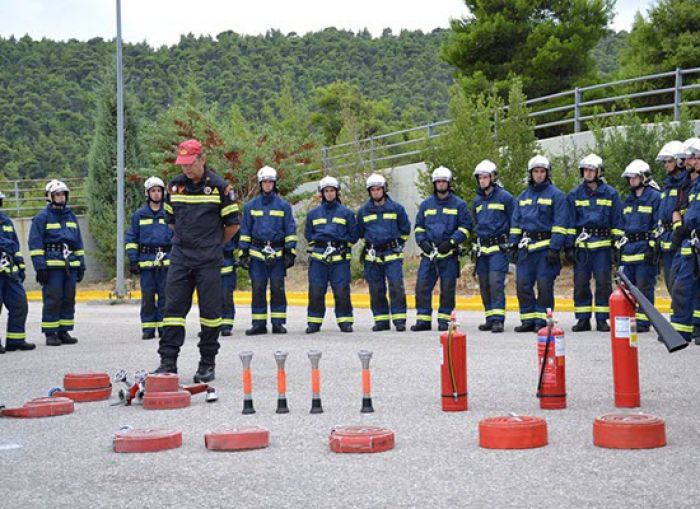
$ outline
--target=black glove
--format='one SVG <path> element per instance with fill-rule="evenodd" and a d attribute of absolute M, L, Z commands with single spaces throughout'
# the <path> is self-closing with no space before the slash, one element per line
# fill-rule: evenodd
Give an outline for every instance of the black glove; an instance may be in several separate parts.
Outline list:
<path fill-rule="evenodd" d="M 138 262 L 130 262 L 129 265 L 129 272 L 134 275 L 136 275 L 140 274 L 140 268 Z"/>
<path fill-rule="evenodd" d="M 85 267 L 79 267 L 77 271 L 77 282 L 79 283 L 83 281 L 85 275 L 85 271 L 86 271 Z"/>
<path fill-rule="evenodd" d="M 506 246 L 508 259 L 510 263 L 517 263 L 519 249 L 517 244 L 508 244 Z"/>
<path fill-rule="evenodd" d="M 561 262 L 560 261 L 560 254 L 558 250 L 550 249 L 547 254 L 547 262 L 551 265 L 556 265 Z"/>
<path fill-rule="evenodd" d="M 575 260 L 574 248 L 572 247 L 567 247 L 564 252 L 564 256 L 566 264 L 574 264 Z"/>
<path fill-rule="evenodd" d="M 454 243 L 451 239 L 449 240 L 443 241 L 438 247 L 438 253 L 442 254 L 446 254 L 450 252 L 454 247 Z"/>
<path fill-rule="evenodd" d="M 25 269 L 19 269 L 18 272 L 18 277 L 21 282 L 24 282 L 26 277 Z"/>
<path fill-rule="evenodd" d="M 38 269 L 36 272 L 36 282 L 43 286 L 44 285 L 48 283 L 49 276 L 48 274 L 48 270 L 46 269 Z"/>
<path fill-rule="evenodd" d="M 419 243 L 419 246 L 424 253 L 428 255 L 432 253 L 433 249 L 433 245 L 427 240 L 424 240 Z"/>
<path fill-rule="evenodd" d="M 296 258 L 296 256 L 293 252 L 289 251 L 285 251 L 284 256 L 284 261 L 285 269 L 288 269 L 294 266 Z"/>
<path fill-rule="evenodd" d="M 250 268 L 250 259 L 249 255 L 247 251 L 245 251 L 239 256 L 238 261 L 238 265 L 244 269 L 247 270 L 251 269 Z"/>
<path fill-rule="evenodd" d="M 671 250 L 674 251 L 678 250 L 681 246 L 682 242 L 688 235 L 688 228 L 685 226 L 681 226 L 673 231 L 671 238 Z"/>

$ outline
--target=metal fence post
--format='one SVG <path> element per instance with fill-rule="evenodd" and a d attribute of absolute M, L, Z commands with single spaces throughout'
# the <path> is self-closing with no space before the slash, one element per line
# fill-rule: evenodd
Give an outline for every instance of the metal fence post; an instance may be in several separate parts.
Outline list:
<path fill-rule="evenodd" d="M 578 133 L 581 129 L 581 124 L 580 120 L 581 114 L 580 110 L 581 96 L 581 92 L 579 87 L 576 87 L 574 91 L 574 132 Z"/>
<path fill-rule="evenodd" d="M 328 161 L 329 156 L 328 155 L 329 149 L 327 146 L 323 146 L 322 149 L 322 158 L 323 172 L 324 174 L 328 172 L 329 166 L 329 159 Z"/>
<path fill-rule="evenodd" d="M 376 171 L 375 150 L 374 138 L 372 135 L 370 138 L 370 164 L 372 172 Z"/>
<path fill-rule="evenodd" d="M 675 73 L 675 79 L 674 102 L 674 121 L 679 121 L 681 112 L 682 92 L 682 73 L 680 68 L 676 68 Z"/>
<path fill-rule="evenodd" d="M 19 181 L 15 180 L 14 183 L 15 206 L 16 210 L 16 217 L 20 217 L 21 209 L 20 203 L 19 186 Z"/>
<path fill-rule="evenodd" d="M 431 123 L 427 125 L 427 139 L 429 140 L 433 135 L 433 124 Z"/>

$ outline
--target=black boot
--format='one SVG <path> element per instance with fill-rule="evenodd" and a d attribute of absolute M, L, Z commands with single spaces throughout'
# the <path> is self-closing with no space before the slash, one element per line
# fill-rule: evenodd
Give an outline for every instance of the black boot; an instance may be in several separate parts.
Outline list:
<path fill-rule="evenodd" d="M 194 383 L 207 383 L 215 380 L 215 367 L 214 360 L 208 358 L 206 359 L 202 358 L 199 363 L 198 369 L 193 378 Z"/>
<path fill-rule="evenodd" d="M 147 340 L 154 339 L 155 337 L 155 332 L 153 331 L 144 331 L 142 334 L 142 340 Z"/>
<path fill-rule="evenodd" d="M 232 328 L 227 326 L 220 328 L 220 336 L 224 336 L 227 337 L 232 335 Z"/>
<path fill-rule="evenodd" d="M 0 354 L 4 354 L 5 353 L 5 349 L 1 343 L 0 344 Z"/>
<path fill-rule="evenodd" d="M 72 336 L 66 331 L 61 331 L 57 334 L 62 344 L 75 344 L 79 341 L 78 340 L 77 338 Z"/>
<path fill-rule="evenodd" d="M 493 322 L 489 321 L 488 321 L 483 324 L 481 324 L 478 326 L 478 330 L 483 331 L 487 331 L 492 330 L 493 324 Z"/>
<path fill-rule="evenodd" d="M 504 331 L 504 326 L 503 322 L 490 322 L 492 323 L 491 332 L 494 333 L 503 333 Z"/>
<path fill-rule="evenodd" d="M 533 332 L 535 331 L 535 327 L 534 323 L 531 322 L 527 324 L 523 323 L 520 325 L 515 327 L 514 330 L 516 333 Z"/>
<path fill-rule="evenodd" d="M 267 329 L 266 325 L 253 325 L 253 326 L 245 331 L 245 335 L 248 336 L 252 336 L 256 335 L 267 334 Z"/>
<path fill-rule="evenodd" d="M 438 331 L 448 331 L 449 327 L 449 324 L 446 322 L 439 322 L 438 325 Z"/>
<path fill-rule="evenodd" d="M 176 359 L 162 358 L 160 364 L 158 368 L 152 372 L 153 374 L 168 373 L 177 374 L 178 370 L 177 369 L 177 363 Z"/>
<path fill-rule="evenodd" d="M 372 331 L 374 332 L 390 330 L 390 326 L 388 322 L 378 322 L 372 327 Z"/>
<path fill-rule="evenodd" d="M 275 334 L 285 334 L 287 333 L 287 329 L 281 324 L 273 324 L 272 327 L 272 333 Z"/>
<path fill-rule="evenodd" d="M 305 331 L 307 335 L 308 334 L 311 334 L 316 333 L 320 331 L 320 326 L 316 325 L 308 325 Z"/>
<path fill-rule="evenodd" d="M 395 324 L 395 328 L 397 332 L 404 332 L 406 329 L 406 325 L 403 323 L 399 323 L 401 324 Z"/>
<path fill-rule="evenodd" d="M 61 340 L 57 334 L 55 333 L 46 333 L 46 345 L 49 346 L 59 346 L 62 344 Z"/>
<path fill-rule="evenodd" d="M 426 321 L 418 321 L 418 322 L 409 328 L 414 332 L 425 331 L 430 331 L 431 329 L 431 323 Z"/>
<path fill-rule="evenodd" d="M 580 319 L 572 328 L 572 332 L 575 332 L 590 331 L 591 329 L 590 319 Z"/>
<path fill-rule="evenodd" d="M 596 323 L 596 330 L 602 332 L 610 332 L 610 327 L 606 320 L 597 320 Z"/>
<path fill-rule="evenodd" d="M 353 328 L 351 324 L 349 323 L 340 323 L 339 326 L 340 331 L 345 333 L 349 333 L 353 332 Z"/>
<path fill-rule="evenodd" d="M 33 343 L 27 342 L 24 340 L 16 341 L 12 341 L 8 340 L 5 347 L 6 351 L 17 351 L 15 350 L 26 351 L 36 349 L 36 345 Z"/>

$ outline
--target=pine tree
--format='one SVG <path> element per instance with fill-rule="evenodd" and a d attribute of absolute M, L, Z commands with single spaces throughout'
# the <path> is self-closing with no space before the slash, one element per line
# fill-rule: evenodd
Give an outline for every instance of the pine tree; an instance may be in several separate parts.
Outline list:
<path fill-rule="evenodd" d="M 117 164 L 117 135 L 116 72 L 114 66 L 105 73 L 103 81 L 96 93 L 97 114 L 94 133 L 88 157 L 87 195 L 89 228 L 97 248 L 95 255 L 113 273 L 115 269 L 116 252 Z M 142 162 L 141 145 L 139 139 L 139 120 L 134 97 L 125 93 L 124 102 L 124 148 L 125 174 L 125 225 L 128 225 L 128 215 L 143 202 L 143 195 L 140 178 L 138 172 Z"/>

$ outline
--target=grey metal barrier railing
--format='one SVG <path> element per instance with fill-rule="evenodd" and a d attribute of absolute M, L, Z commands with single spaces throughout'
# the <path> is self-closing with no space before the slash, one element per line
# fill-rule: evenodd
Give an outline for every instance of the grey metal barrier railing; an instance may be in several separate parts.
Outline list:
<path fill-rule="evenodd" d="M 46 206 L 45 193 L 45 187 L 50 178 L 42 179 L 0 180 L 0 190 L 5 196 L 3 202 L 2 211 L 11 217 L 31 217 Z M 60 179 L 70 188 L 69 199 L 69 204 L 76 213 L 81 214 L 87 210 L 86 191 L 86 179 L 82 177 L 68 177 Z"/>
<path fill-rule="evenodd" d="M 637 77 L 583 87 L 531 99 L 525 101 L 529 117 L 533 119 L 536 134 L 543 136 L 581 132 L 585 123 L 592 120 L 615 117 L 632 113 L 646 113 L 672 110 L 672 120 L 680 120 L 682 108 L 700 105 L 700 67 L 696 67 Z M 365 167 L 370 171 L 375 171 L 380 163 L 416 162 L 426 146 L 427 141 L 440 137 L 451 121 L 444 120 L 410 128 L 392 132 L 355 141 L 321 148 L 321 167 L 307 170 L 306 175 L 338 171 L 347 168 Z M 558 130 L 552 135 L 552 129 Z"/>

